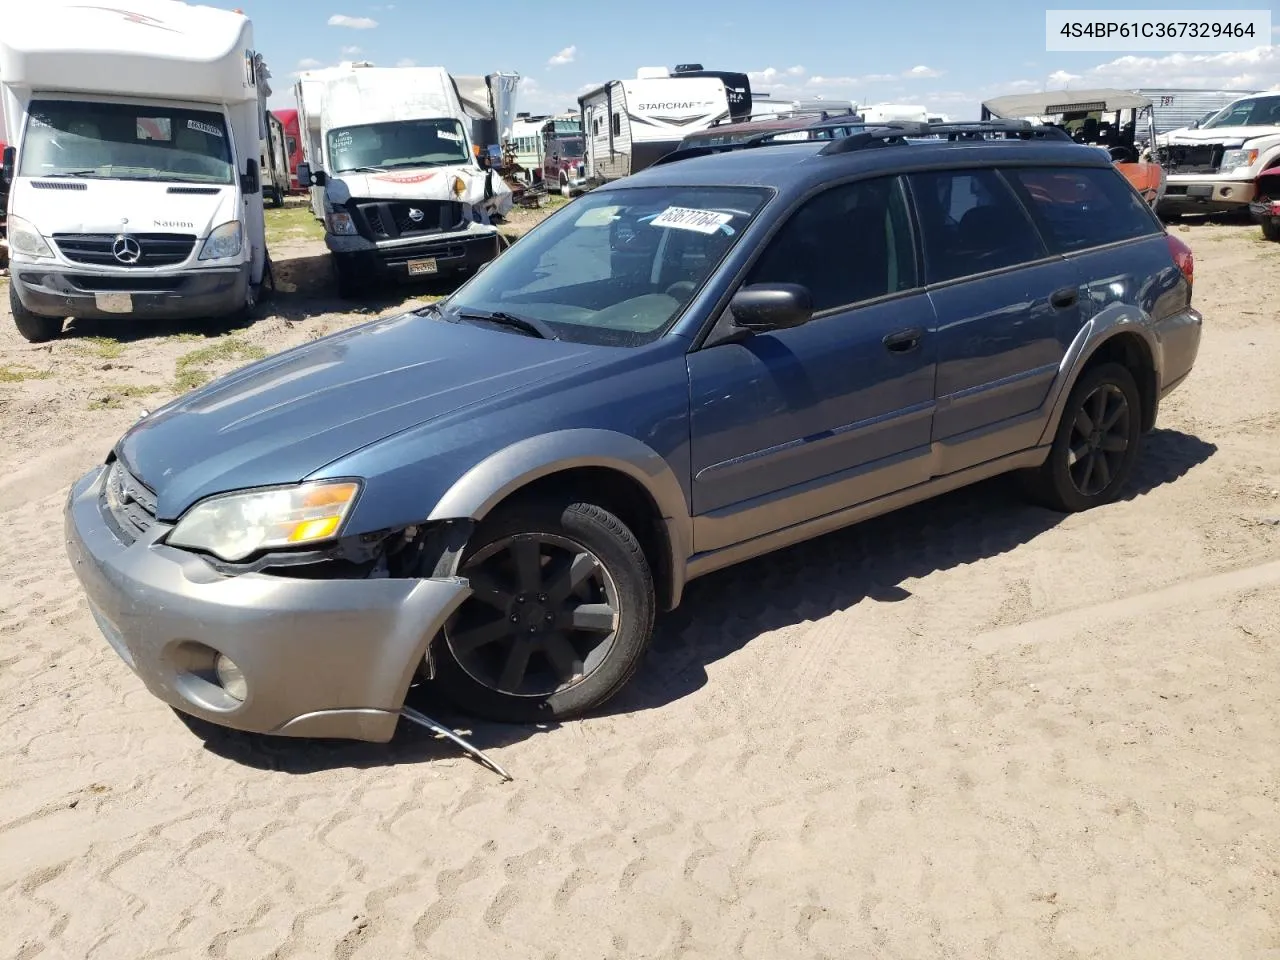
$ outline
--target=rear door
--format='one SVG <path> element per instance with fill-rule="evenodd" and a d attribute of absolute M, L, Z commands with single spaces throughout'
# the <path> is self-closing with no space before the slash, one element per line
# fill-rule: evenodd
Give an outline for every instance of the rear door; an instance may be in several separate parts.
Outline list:
<path fill-rule="evenodd" d="M 938 317 L 936 406 L 933 422 L 937 475 L 945 475 L 1035 445 L 1043 425 L 1042 408 L 1069 344 L 1082 323 L 1080 278 L 1075 266 L 1049 250 L 1024 206 L 997 169 L 973 168 L 912 174 L 910 180 L 922 234 L 929 294 Z"/>

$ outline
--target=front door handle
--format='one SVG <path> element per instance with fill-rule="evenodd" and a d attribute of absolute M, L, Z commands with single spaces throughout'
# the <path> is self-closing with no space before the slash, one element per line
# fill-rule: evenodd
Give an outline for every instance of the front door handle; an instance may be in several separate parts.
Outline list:
<path fill-rule="evenodd" d="M 908 353 L 918 348 L 924 335 L 924 330 L 920 328 L 911 328 L 887 335 L 882 341 L 886 349 L 894 353 Z"/>
<path fill-rule="evenodd" d="M 1075 287 L 1067 287 L 1055 291 L 1050 297 L 1050 305 L 1056 309 L 1067 309 L 1076 305 L 1079 299 L 1079 290 Z"/>

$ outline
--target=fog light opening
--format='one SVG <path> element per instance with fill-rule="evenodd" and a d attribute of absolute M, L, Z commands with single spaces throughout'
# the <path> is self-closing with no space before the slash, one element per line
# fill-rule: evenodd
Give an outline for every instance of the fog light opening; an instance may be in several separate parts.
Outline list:
<path fill-rule="evenodd" d="M 214 663 L 214 672 L 219 683 L 227 694 L 237 700 L 243 702 L 247 696 L 247 681 L 238 665 L 228 657 L 222 654 L 218 654 Z"/>
<path fill-rule="evenodd" d="M 1232 188 L 1228 187 L 1224 187 L 1221 191 L 1221 196 L 1224 198 L 1229 198 L 1233 192 Z"/>

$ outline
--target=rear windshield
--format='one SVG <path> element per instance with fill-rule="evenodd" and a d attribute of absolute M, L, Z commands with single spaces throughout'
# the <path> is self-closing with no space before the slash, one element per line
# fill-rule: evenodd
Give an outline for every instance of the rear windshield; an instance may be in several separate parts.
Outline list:
<path fill-rule="evenodd" d="M 36 100 L 31 103 L 19 174 L 30 177 L 65 177 L 231 184 L 234 169 L 228 132 L 222 114 L 208 111 L 67 100 Z"/>

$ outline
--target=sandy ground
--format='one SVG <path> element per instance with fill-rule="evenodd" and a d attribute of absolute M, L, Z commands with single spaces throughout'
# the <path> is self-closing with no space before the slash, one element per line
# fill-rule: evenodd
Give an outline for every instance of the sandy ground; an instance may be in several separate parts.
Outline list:
<path fill-rule="evenodd" d="M 283 295 L 273 316 L 240 331 L 175 326 L 129 331 L 95 325 L 46 346 L 27 346 L 0 318 L 0 770 L 0 953 L 6 957 L 455 958 L 1084 958 L 1280 958 L 1280 360 L 1280 247 L 1259 243 L 1256 228 L 1196 225 L 1181 234 L 1197 253 L 1196 299 L 1207 320 L 1195 375 L 1166 403 L 1126 500 L 1068 519 L 1022 505 L 999 480 L 695 583 L 682 610 L 662 620 L 648 665 L 606 715 L 552 729 L 473 726 L 475 738 L 517 777 L 506 784 L 443 742 L 403 729 L 391 746 L 314 744 L 193 731 L 147 693 L 97 634 L 62 552 L 60 511 L 69 481 L 100 459 L 136 415 L 194 379 L 365 318 L 334 313 L 335 302 Z"/>

